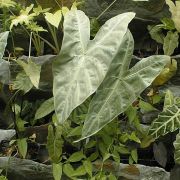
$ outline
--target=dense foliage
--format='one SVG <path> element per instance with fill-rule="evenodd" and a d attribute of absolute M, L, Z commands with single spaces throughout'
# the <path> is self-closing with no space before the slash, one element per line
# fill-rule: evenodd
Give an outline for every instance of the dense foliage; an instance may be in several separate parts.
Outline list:
<path fill-rule="evenodd" d="M 180 108 L 179 79 L 174 86 L 171 82 L 172 77 L 178 76 L 179 44 L 180 22 L 180 1 L 166 0 L 163 5 L 169 9 L 170 16 L 161 18 L 156 23 L 152 21 L 146 21 L 146 36 L 149 32 L 149 41 L 153 42 L 157 48 L 149 54 L 143 53 L 138 54 L 141 50 L 137 50 L 137 37 L 133 38 L 136 31 L 135 20 L 145 21 L 147 20 L 138 17 L 135 12 L 124 12 L 108 19 L 104 23 L 103 15 L 111 10 L 116 0 L 108 4 L 98 17 L 91 17 L 85 14 L 88 1 L 57 0 L 50 2 L 32 1 L 34 2 L 24 1 L 18 2 L 11 0 L 0 0 L 0 20 L 1 24 L 0 33 L 0 80 L 1 84 L 0 101 L 0 129 L 14 129 L 16 134 L 7 140 L 5 147 L 0 149 L 1 156 L 7 156 L 33 160 L 45 164 L 52 164 L 52 172 L 55 180 L 66 178 L 71 179 L 118 179 L 118 175 L 107 168 L 114 163 L 119 164 L 121 162 L 131 164 L 140 162 L 141 156 L 140 152 L 144 149 L 153 149 L 153 157 L 160 166 L 165 168 L 168 163 L 167 147 L 165 138 L 174 137 L 169 143 L 172 148 L 173 164 L 180 164 L 180 136 L 179 132 L 180 124 Z M 1 172 L 0 179 L 8 179 L 8 168 L 3 168 Z M 151 2 L 138 2 L 134 0 L 137 6 Z M 41 157 L 40 148 L 45 152 Z M 0 141 L 2 147 L 4 141 Z"/>

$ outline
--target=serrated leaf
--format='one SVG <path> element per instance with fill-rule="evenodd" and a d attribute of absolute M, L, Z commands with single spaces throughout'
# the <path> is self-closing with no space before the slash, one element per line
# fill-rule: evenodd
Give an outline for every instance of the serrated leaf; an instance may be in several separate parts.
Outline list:
<path fill-rule="evenodd" d="M 180 31 L 180 20 L 179 22 L 180 16 L 180 1 L 178 1 L 176 0 L 174 5 L 174 2 L 170 0 L 166 0 L 166 3 L 169 7 L 169 9 L 172 15 L 172 19 L 174 22 L 175 26 L 179 33 Z"/>
<path fill-rule="evenodd" d="M 38 119 L 42 118 L 54 111 L 54 97 L 51 98 L 43 102 L 39 108 L 37 110 L 35 116 L 35 120 Z"/>
<path fill-rule="evenodd" d="M 25 138 L 21 139 L 17 139 L 17 144 L 20 155 L 24 158 L 26 157 L 27 151 L 27 139 Z"/>
<path fill-rule="evenodd" d="M 178 47 L 179 43 L 179 35 L 177 31 L 176 32 L 168 31 L 168 32 L 165 38 L 164 37 L 164 42 L 163 46 L 164 54 L 167 55 L 171 55 L 173 54 L 175 49 Z"/>
<path fill-rule="evenodd" d="M 113 58 L 116 54 L 123 37 L 126 32 L 128 24 L 131 21 L 135 14 L 130 12 L 128 13 L 121 14 L 110 19 L 105 24 L 99 31 L 94 39 L 90 41 L 90 23 L 88 17 L 81 11 L 77 10 L 73 10 L 68 12 L 65 16 L 64 23 L 64 36 L 61 50 L 60 54 L 55 61 L 53 65 L 54 81 L 53 93 L 55 98 L 55 109 L 59 122 L 59 123 L 63 123 L 69 116 L 72 111 L 78 106 L 86 100 L 89 96 L 95 92 L 103 80 L 106 74 L 110 64 Z"/>
<path fill-rule="evenodd" d="M 86 117 L 82 132 L 82 139 L 89 137 L 96 133 L 120 114 L 124 112 L 137 98 L 144 89 L 151 85 L 152 81 L 156 78 L 170 58 L 171 57 L 165 56 L 152 56 L 143 59 L 139 62 L 133 67 L 129 70 L 129 66 L 131 59 L 133 51 L 133 39 L 131 33 L 128 31 L 125 36 L 118 53 L 114 59 L 106 76 L 103 82 L 97 91 L 91 102 L 89 107 L 89 111 Z"/>
<path fill-rule="evenodd" d="M 63 141 L 61 135 L 62 137 L 62 128 L 61 126 L 57 126 L 55 130 L 54 130 L 52 125 L 49 125 L 48 129 L 47 146 L 48 152 L 51 159 L 53 163 L 59 163 L 62 153 L 62 151 Z"/>
<path fill-rule="evenodd" d="M 175 150 L 174 158 L 176 163 L 179 164 L 180 164 L 180 134 L 179 132 L 176 136 L 176 139 L 173 144 L 174 144 Z"/>
<path fill-rule="evenodd" d="M 27 63 L 23 61 L 18 59 L 16 62 L 23 68 L 26 74 L 30 79 L 33 85 L 38 89 L 40 78 L 41 66 L 37 64 L 30 59 L 28 61 L 28 63 Z"/>
<path fill-rule="evenodd" d="M 72 162 L 78 162 L 85 158 L 85 156 L 82 151 L 78 151 L 80 152 L 76 152 L 71 155 L 68 159 L 67 161 Z"/>
<path fill-rule="evenodd" d="M 52 165 L 53 173 L 54 180 L 60 180 L 62 175 L 62 163 L 58 163 L 58 164 L 53 163 Z"/>
<path fill-rule="evenodd" d="M 57 11 L 53 14 L 48 12 L 46 13 L 45 14 L 45 18 L 47 22 L 54 26 L 58 29 L 60 23 L 62 18 L 62 12 L 63 11 L 59 10 Z"/>
<path fill-rule="evenodd" d="M 154 120 L 149 130 L 149 134 L 156 138 L 156 139 L 160 136 L 162 136 L 170 132 L 173 132 L 180 128 L 180 104 L 174 104 L 171 106 L 167 107 L 164 111 L 159 114 L 158 118 Z"/>

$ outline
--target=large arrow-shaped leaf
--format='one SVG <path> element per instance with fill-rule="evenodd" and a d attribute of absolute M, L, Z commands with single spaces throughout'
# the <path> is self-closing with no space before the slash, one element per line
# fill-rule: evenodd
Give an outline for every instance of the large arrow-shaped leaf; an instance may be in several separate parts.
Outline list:
<path fill-rule="evenodd" d="M 108 123 L 111 121 L 121 113 L 125 111 L 128 107 L 130 105 L 133 103 L 143 90 L 151 84 L 154 78 L 158 75 L 169 59 L 169 56 L 153 56 L 143 59 L 139 62 L 132 68 L 128 70 L 131 59 L 133 46 L 133 39 L 130 33 L 128 31 L 120 47 L 119 52 L 113 61 L 109 70 L 103 82 L 99 88 L 96 94 L 93 98 L 90 104 L 89 111 L 85 121 L 82 134 L 82 138 L 88 137 L 94 134 L 104 127 Z"/>
<path fill-rule="evenodd" d="M 9 62 L 6 61 L 2 59 L 4 54 L 5 48 L 7 44 L 7 40 L 9 32 L 2 32 L 4 33 L 0 33 L 0 81 L 3 83 L 9 83 L 10 73 L 9 66 Z"/>
<path fill-rule="evenodd" d="M 134 16 L 135 14 L 130 12 L 119 15 L 107 21 L 103 27 L 99 31 L 94 39 L 90 41 L 90 23 L 88 18 L 82 11 L 74 10 L 67 13 L 65 17 L 64 24 L 64 36 L 60 55 L 58 57 L 53 65 L 54 80 L 54 84 L 53 91 L 55 101 L 55 108 L 58 119 L 60 123 L 63 123 L 68 117 L 72 111 L 74 109 L 88 98 L 92 94 L 95 92 L 103 80 L 107 72 L 112 60 L 116 54 L 123 38 L 123 37 L 127 30 L 127 26 Z"/>

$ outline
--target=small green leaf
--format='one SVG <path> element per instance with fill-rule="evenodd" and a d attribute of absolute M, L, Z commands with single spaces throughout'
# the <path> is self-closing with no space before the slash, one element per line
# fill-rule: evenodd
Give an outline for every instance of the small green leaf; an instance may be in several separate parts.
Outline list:
<path fill-rule="evenodd" d="M 71 178 L 73 175 L 75 171 L 74 170 L 71 164 L 64 164 L 63 169 L 64 174 L 68 175 L 67 176 Z"/>
<path fill-rule="evenodd" d="M 23 120 L 19 117 L 19 118 L 16 119 L 16 123 L 18 131 L 20 132 L 25 131 L 25 129 L 24 125 L 28 123 L 27 122 Z"/>
<path fill-rule="evenodd" d="M 0 0 L 0 7 L 2 8 L 7 7 L 5 8 L 15 7 L 16 6 L 16 2 L 15 2 L 11 0 Z"/>
<path fill-rule="evenodd" d="M 30 79 L 33 85 L 38 89 L 39 83 L 40 78 L 41 66 L 35 63 L 30 59 L 29 58 L 28 63 L 26 63 L 23 61 L 18 59 L 16 62 L 23 68 L 26 74 Z"/>
<path fill-rule="evenodd" d="M 145 113 L 152 111 L 158 110 L 155 108 L 149 103 L 142 100 L 139 101 L 139 106 L 142 112 Z"/>
<path fill-rule="evenodd" d="M 72 130 L 68 133 L 68 137 L 77 136 L 81 136 L 82 128 L 82 126 L 78 126 L 74 128 L 72 128 Z"/>
<path fill-rule="evenodd" d="M 138 159 L 137 149 L 133 149 L 131 152 L 131 156 L 132 158 L 135 162 L 136 164 Z"/>
<path fill-rule="evenodd" d="M 62 12 L 63 11 L 59 10 L 57 11 L 53 14 L 48 12 L 46 13 L 45 14 L 45 18 L 47 22 L 54 26 L 58 29 L 60 23 L 62 18 Z"/>
<path fill-rule="evenodd" d="M 54 111 L 54 98 L 53 97 L 43 102 L 39 108 L 37 110 L 35 116 L 35 120 L 38 119 L 42 118 Z"/>
<path fill-rule="evenodd" d="M 111 173 L 108 178 L 108 180 L 117 180 L 116 176 Z"/>
<path fill-rule="evenodd" d="M 169 90 L 167 90 L 165 95 L 164 104 L 163 110 L 165 110 L 167 107 L 172 106 L 175 102 L 174 97 L 171 91 Z"/>
<path fill-rule="evenodd" d="M 48 152 L 50 157 L 52 161 L 53 162 L 58 164 L 61 158 L 62 152 L 63 143 L 62 136 L 62 127 L 60 126 L 56 126 L 56 129 L 54 130 L 52 125 L 49 125 L 48 129 L 47 146 Z"/>
<path fill-rule="evenodd" d="M 15 90 L 20 90 L 24 92 L 24 94 L 25 94 L 30 91 L 33 87 L 33 85 L 30 79 L 26 74 L 25 72 L 20 72 L 16 77 L 16 78 L 13 82 L 13 86 L 11 87 Z"/>
<path fill-rule="evenodd" d="M 90 162 L 87 158 L 87 160 L 83 161 L 83 165 L 86 171 L 89 175 L 91 178 L 92 176 L 93 167 L 91 162 L 91 160 Z"/>
<path fill-rule="evenodd" d="M 132 132 L 130 136 L 129 134 L 129 139 L 138 143 L 141 143 L 140 139 L 136 136 L 135 132 Z"/>
<path fill-rule="evenodd" d="M 178 47 L 179 41 L 179 35 L 177 31 L 175 32 L 169 31 L 164 39 L 163 50 L 164 50 L 164 54 L 167 55 L 171 55 L 173 54 L 175 49 Z"/>
<path fill-rule="evenodd" d="M 80 152 L 76 152 L 71 155 L 68 159 L 67 161 L 72 162 L 78 162 L 85 158 L 86 158 L 82 151 L 78 151 Z"/>
<path fill-rule="evenodd" d="M 150 33 L 152 39 L 161 44 L 165 43 L 164 42 L 164 39 L 165 37 L 162 31 L 162 30 L 164 27 L 164 25 L 154 25 L 156 26 L 149 25 L 148 28 L 149 33 Z"/>
<path fill-rule="evenodd" d="M 74 170 L 73 177 L 79 176 L 82 176 L 86 174 L 87 173 L 85 168 L 84 165 L 79 166 L 75 171 Z"/>
<path fill-rule="evenodd" d="M 90 161 L 94 161 L 99 157 L 99 153 L 100 152 L 96 151 L 89 156 Z"/>
<path fill-rule="evenodd" d="M 27 151 L 27 139 L 25 138 L 21 139 L 17 139 L 17 144 L 20 155 L 24 158 L 26 157 Z"/>
<path fill-rule="evenodd" d="M 62 175 L 62 163 L 57 164 L 53 163 L 52 166 L 53 170 L 53 174 L 54 180 L 60 180 Z"/>

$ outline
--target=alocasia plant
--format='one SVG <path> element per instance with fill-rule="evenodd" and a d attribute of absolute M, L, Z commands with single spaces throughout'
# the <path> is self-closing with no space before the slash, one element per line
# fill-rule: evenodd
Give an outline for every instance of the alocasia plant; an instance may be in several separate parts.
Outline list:
<path fill-rule="evenodd" d="M 95 92 L 103 80 L 107 72 L 112 60 L 115 56 L 118 50 L 125 33 L 126 33 L 128 24 L 134 18 L 135 14 L 131 12 L 121 14 L 107 21 L 102 27 L 97 34 L 93 40 L 90 40 L 90 23 L 88 17 L 81 11 L 77 10 L 73 10 L 68 12 L 65 16 L 64 23 L 64 36 L 61 50 L 60 54 L 57 58 L 53 66 L 54 80 L 54 85 L 53 90 L 56 114 L 60 123 L 63 123 L 69 116 L 74 109 L 86 100 L 89 96 Z"/>
<path fill-rule="evenodd" d="M 169 56 L 153 56 L 143 59 L 130 69 L 129 68 L 133 52 L 133 48 L 134 42 L 131 33 L 127 29 L 128 24 L 134 16 L 134 13 L 127 13 L 121 14 L 109 20 L 105 24 L 99 31 L 93 40 L 89 40 L 90 33 L 89 20 L 85 14 L 81 11 L 74 10 L 67 13 L 64 23 L 64 37 L 60 54 L 55 61 L 53 65 L 54 81 L 53 91 L 54 95 L 55 109 L 59 123 L 63 123 L 69 116 L 73 110 L 87 99 L 92 94 L 98 89 L 90 105 L 89 111 L 85 121 L 82 134 L 82 138 L 89 137 L 97 132 L 121 113 L 125 111 L 136 99 L 144 89 L 148 87 L 161 71 L 170 58 Z M 85 21 L 81 21 L 82 18 Z"/>

